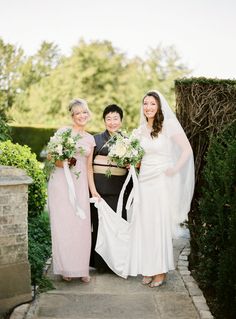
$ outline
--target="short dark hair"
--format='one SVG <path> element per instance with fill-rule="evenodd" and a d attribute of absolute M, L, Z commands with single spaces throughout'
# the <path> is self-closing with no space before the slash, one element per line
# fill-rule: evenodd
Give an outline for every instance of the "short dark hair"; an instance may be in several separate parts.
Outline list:
<path fill-rule="evenodd" d="M 115 112 L 119 114 L 122 121 L 123 117 L 123 111 L 121 107 L 115 104 L 111 104 L 107 106 L 106 106 L 103 112 L 103 119 L 105 120 L 106 115 L 109 113 L 115 113 Z"/>

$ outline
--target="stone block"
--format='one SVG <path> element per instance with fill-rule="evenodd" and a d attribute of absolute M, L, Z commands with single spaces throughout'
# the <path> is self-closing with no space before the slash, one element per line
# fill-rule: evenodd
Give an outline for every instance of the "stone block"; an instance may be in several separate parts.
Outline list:
<path fill-rule="evenodd" d="M 201 296 L 202 295 L 202 291 L 197 287 L 188 287 L 189 294 L 192 296 Z"/>
<path fill-rule="evenodd" d="M 6 216 L 0 216 L 0 223 L 1 225 L 5 224 L 9 224 L 10 223 L 9 220 L 11 219 Z"/>
<path fill-rule="evenodd" d="M 8 203 L 10 203 L 11 197 L 9 194 L 2 194 L 4 195 L 0 195 L 0 205 L 4 205 Z"/>
<path fill-rule="evenodd" d="M 189 263 L 188 261 L 184 260 L 179 260 L 178 263 L 178 267 L 181 266 L 183 266 L 188 267 Z"/>
<path fill-rule="evenodd" d="M 187 261 L 188 260 L 188 256 L 186 255 L 182 255 L 182 253 L 179 257 L 179 260 L 182 260 Z"/>
<path fill-rule="evenodd" d="M 187 255 L 187 257 L 190 253 L 190 249 L 186 248 L 182 251 L 181 255 Z"/>
<path fill-rule="evenodd" d="M 3 205 L 2 208 L 2 214 L 5 215 L 14 213 L 15 209 L 14 211 L 14 206 L 7 205 Z"/>
<path fill-rule="evenodd" d="M 210 312 L 209 311 L 205 311 L 203 310 L 199 312 L 200 314 L 200 318 L 203 319 L 214 319 L 214 318 Z"/>
<path fill-rule="evenodd" d="M 26 316 L 30 306 L 30 304 L 28 303 L 21 305 L 15 308 L 10 317 L 10 319 L 22 319 L 26 317 L 24 316 Z"/>
<path fill-rule="evenodd" d="M 15 224 L 11 225 L 6 225 L 2 226 L 2 235 L 7 235 L 22 234 L 26 233 L 27 229 L 27 225 L 25 224 Z"/>
<path fill-rule="evenodd" d="M 209 311 L 209 308 L 207 304 L 205 303 L 207 302 L 197 302 L 195 303 L 194 303 L 196 307 L 199 311 Z"/>
<path fill-rule="evenodd" d="M 205 302 L 205 298 L 202 294 L 202 296 L 193 296 L 192 298 L 194 303 L 196 303 Z"/>
<path fill-rule="evenodd" d="M 188 267 L 184 266 L 178 266 L 178 270 L 181 271 L 188 271 Z"/>
<path fill-rule="evenodd" d="M 1 287 L 0 294 L 1 309 L 2 313 L 6 312 L 11 308 L 20 303 L 29 301 L 32 299 L 31 294 L 30 271 L 28 262 L 23 263 L 15 264 L 0 265 L 0 286 Z"/>
<path fill-rule="evenodd" d="M 25 243 L 26 242 L 27 244 L 28 240 L 28 235 L 26 234 L 17 234 L 15 239 L 16 243 Z"/>
<path fill-rule="evenodd" d="M 181 275 L 182 276 L 186 275 L 190 275 L 191 273 L 187 268 L 187 271 L 185 267 L 184 269 L 179 269 L 179 271 Z"/>
<path fill-rule="evenodd" d="M 190 275 L 183 275 L 182 277 L 185 283 L 188 282 L 195 282 L 194 278 Z"/>
<path fill-rule="evenodd" d="M 0 246 L 2 247 L 8 245 L 12 245 L 16 243 L 16 236 L 14 235 L 12 236 L 3 236 L 5 237 L 1 236 L 0 239 Z"/>

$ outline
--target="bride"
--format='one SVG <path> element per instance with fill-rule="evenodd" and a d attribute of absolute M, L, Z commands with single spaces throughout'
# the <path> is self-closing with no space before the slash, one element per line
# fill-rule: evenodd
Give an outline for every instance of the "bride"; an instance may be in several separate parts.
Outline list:
<path fill-rule="evenodd" d="M 109 226 L 106 213 L 109 207 L 105 206 L 103 201 L 97 202 L 100 219 L 99 232 L 96 251 L 105 259 L 112 270 L 122 277 L 142 275 L 142 283 L 154 288 L 163 284 L 169 271 L 174 269 L 174 263 L 172 239 L 178 236 L 179 224 L 187 220 L 187 215 L 189 211 L 194 187 L 194 166 L 192 149 L 182 127 L 164 97 L 158 91 L 149 91 L 142 99 L 140 127 L 133 133 L 138 137 L 145 152 L 141 163 L 137 186 L 135 187 L 132 207 L 127 211 L 128 215 L 132 213 L 129 222 L 123 221 L 119 223 L 119 214 L 114 214 L 114 220 L 109 219 Z M 109 236 L 109 247 L 106 239 Z"/>

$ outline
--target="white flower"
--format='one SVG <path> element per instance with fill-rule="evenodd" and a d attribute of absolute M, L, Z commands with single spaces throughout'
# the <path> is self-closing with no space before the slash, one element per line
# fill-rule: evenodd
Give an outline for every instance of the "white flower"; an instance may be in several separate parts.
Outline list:
<path fill-rule="evenodd" d="M 58 139 L 59 138 L 55 135 L 51 137 L 50 138 L 50 142 L 55 143 L 57 143 Z"/>
<path fill-rule="evenodd" d="M 130 144 L 130 139 L 129 138 L 125 138 L 124 137 L 123 142 L 126 146 L 129 146 Z"/>
<path fill-rule="evenodd" d="M 60 144 L 58 144 L 56 148 L 56 152 L 61 156 L 63 155 L 62 149 L 63 151 L 63 146 Z"/>
<path fill-rule="evenodd" d="M 133 149 L 131 154 L 133 158 L 134 157 L 138 155 L 138 151 L 134 149 Z"/>
<path fill-rule="evenodd" d="M 68 138 L 68 143 L 74 145 L 74 141 L 73 138 L 69 137 L 71 138 Z"/>
<path fill-rule="evenodd" d="M 113 148 L 112 146 L 111 152 L 113 155 L 114 156 L 123 157 L 126 153 L 127 149 L 125 145 L 121 142 L 119 142 L 115 144 Z"/>

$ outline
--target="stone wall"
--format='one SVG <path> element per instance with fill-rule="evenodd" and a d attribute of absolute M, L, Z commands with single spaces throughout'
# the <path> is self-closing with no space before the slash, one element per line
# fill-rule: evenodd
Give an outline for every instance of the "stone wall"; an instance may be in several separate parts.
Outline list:
<path fill-rule="evenodd" d="M 31 300 L 31 288 L 30 269 L 28 259 L 28 227 L 27 223 L 28 209 L 28 184 L 32 183 L 32 179 L 26 175 L 23 170 L 12 167 L 4 166 L 0 166 L 0 315 L 17 305 Z"/>

